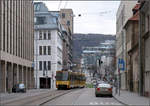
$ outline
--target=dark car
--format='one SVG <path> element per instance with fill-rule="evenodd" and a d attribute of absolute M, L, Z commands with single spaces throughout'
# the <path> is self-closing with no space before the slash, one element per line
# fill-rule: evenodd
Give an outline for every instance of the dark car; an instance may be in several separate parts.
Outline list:
<path fill-rule="evenodd" d="M 17 93 L 17 92 L 21 92 L 25 93 L 26 91 L 25 85 L 22 83 L 21 84 L 17 84 L 13 86 L 12 91 L 12 92 Z"/>

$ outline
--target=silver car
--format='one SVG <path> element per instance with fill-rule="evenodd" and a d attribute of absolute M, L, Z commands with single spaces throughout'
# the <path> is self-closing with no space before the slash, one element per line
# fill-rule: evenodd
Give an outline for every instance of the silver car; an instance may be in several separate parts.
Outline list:
<path fill-rule="evenodd" d="M 110 84 L 106 83 L 101 83 L 97 85 L 95 89 L 95 96 L 97 97 L 103 95 L 107 95 L 112 97 L 112 86 Z"/>

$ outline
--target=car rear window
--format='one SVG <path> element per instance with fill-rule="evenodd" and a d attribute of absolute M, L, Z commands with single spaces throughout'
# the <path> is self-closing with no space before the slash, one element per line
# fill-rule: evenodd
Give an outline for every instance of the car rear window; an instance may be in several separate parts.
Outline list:
<path fill-rule="evenodd" d="M 25 87 L 24 84 L 19 84 L 19 88 L 24 88 Z"/>
<path fill-rule="evenodd" d="M 111 87 L 110 84 L 99 84 L 98 87 L 106 87 L 110 88 Z"/>

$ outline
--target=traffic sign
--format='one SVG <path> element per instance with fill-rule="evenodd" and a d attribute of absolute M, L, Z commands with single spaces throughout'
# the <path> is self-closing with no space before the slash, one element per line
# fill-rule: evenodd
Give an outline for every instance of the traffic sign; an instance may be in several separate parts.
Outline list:
<path fill-rule="evenodd" d="M 34 63 L 33 61 L 32 66 L 34 69 Z"/>
<path fill-rule="evenodd" d="M 123 71 L 125 70 L 125 63 L 124 59 L 119 58 L 118 61 L 118 68 Z"/>

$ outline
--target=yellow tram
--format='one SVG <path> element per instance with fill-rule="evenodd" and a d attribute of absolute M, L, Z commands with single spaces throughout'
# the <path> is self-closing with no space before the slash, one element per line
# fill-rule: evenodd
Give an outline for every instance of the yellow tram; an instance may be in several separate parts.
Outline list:
<path fill-rule="evenodd" d="M 61 89 L 67 89 L 81 87 L 85 87 L 85 83 L 86 79 L 84 74 L 83 73 L 79 73 L 78 71 L 78 73 L 76 72 L 62 71 L 57 71 L 56 74 L 56 87 L 58 90 Z"/>

